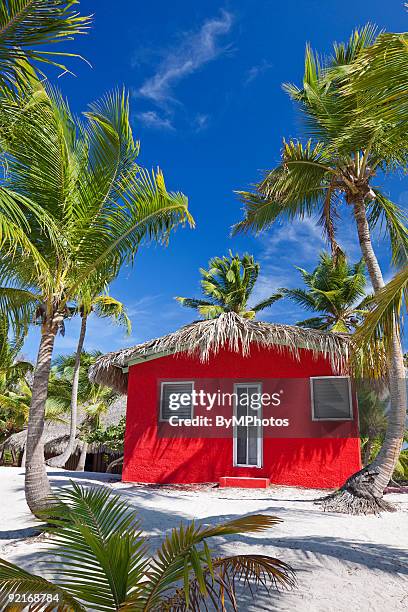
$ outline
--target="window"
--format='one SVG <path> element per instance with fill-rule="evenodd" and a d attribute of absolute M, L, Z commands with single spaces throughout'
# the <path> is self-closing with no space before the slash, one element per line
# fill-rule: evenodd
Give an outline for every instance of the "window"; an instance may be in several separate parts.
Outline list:
<path fill-rule="evenodd" d="M 193 417 L 192 396 L 192 392 L 194 388 L 194 383 L 190 381 L 185 381 L 175 382 L 161 382 L 160 407 L 160 421 L 168 421 L 172 417 L 176 417 L 179 419 L 189 419 Z"/>
<path fill-rule="evenodd" d="M 349 377 L 342 377 L 329 376 L 325 377 L 313 377 L 311 380 L 312 420 L 353 420 L 352 399 L 350 381 Z"/>
<path fill-rule="evenodd" d="M 255 425 L 241 425 L 238 424 L 234 426 L 233 460 L 235 466 L 262 467 L 262 430 L 261 426 Z M 262 410 L 255 411 L 251 409 L 248 401 L 253 394 L 260 395 L 263 391 L 260 383 L 239 383 L 234 385 L 234 391 L 236 399 L 234 407 L 234 415 L 237 419 L 244 418 L 248 416 L 256 416 L 262 419 Z"/>

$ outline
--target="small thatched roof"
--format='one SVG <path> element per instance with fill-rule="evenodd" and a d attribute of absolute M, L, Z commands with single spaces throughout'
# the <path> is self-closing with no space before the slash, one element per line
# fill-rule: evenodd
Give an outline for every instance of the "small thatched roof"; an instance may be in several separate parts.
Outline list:
<path fill-rule="evenodd" d="M 69 433 L 69 425 L 64 423 L 46 422 L 44 428 L 43 439 L 45 446 L 50 446 L 54 440 L 59 440 Z M 25 429 L 21 431 L 11 435 L 2 444 L 0 448 L 5 450 L 9 450 L 17 453 L 23 451 L 26 443 L 27 430 Z"/>
<path fill-rule="evenodd" d="M 45 422 L 43 435 L 44 447 L 44 453 L 52 455 L 59 455 L 64 451 L 67 445 L 69 437 L 69 415 L 65 415 L 65 423 L 58 423 L 47 421 Z M 121 397 L 112 403 L 106 414 L 101 416 L 101 425 L 105 427 L 119 422 L 120 418 L 125 415 L 126 405 L 125 397 Z M 24 451 L 27 435 L 27 430 L 25 429 L 8 437 L 0 446 L 0 451 L 7 450 L 17 453 Z M 108 448 L 103 445 L 93 444 L 88 446 L 88 453 L 106 452 L 110 452 Z M 73 453 L 82 449 L 83 443 L 77 436 L 75 443 Z M 78 416 L 78 428 L 85 417 L 85 412 L 80 412 Z"/>
<path fill-rule="evenodd" d="M 301 328 L 295 326 L 276 324 L 242 318 L 234 313 L 225 313 L 214 319 L 198 321 L 187 325 L 178 330 L 163 337 L 101 356 L 91 368 L 90 377 L 94 382 L 111 387 L 122 393 L 127 393 L 127 366 L 131 363 L 136 363 L 166 355 L 181 353 L 199 356 L 201 361 L 206 362 L 223 347 L 246 356 L 250 355 L 251 345 L 266 347 L 276 346 L 280 350 L 288 349 L 295 359 L 300 360 L 300 348 L 312 351 L 315 356 L 322 354 L 328 358 L 335 372 L 341 372 L 345 370 L 348 359 L 349 339 L 348 335 Z"/>

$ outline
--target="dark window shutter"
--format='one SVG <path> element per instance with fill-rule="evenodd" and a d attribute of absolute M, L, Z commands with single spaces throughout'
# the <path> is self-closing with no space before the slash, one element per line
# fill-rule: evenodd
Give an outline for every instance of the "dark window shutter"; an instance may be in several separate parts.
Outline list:
<path fill-rule="evenodd" d="M 194 386 L 192 382 L 182 382 L 172 383 L 163 382 L 161 388 L 161 420 L 168 421 L 172 417 L 176 417 L 180 419 L 191 419 L 193 411 L 192 409 L 191 394 Z M 190 396 L 190 403 L 186 406 L 182 405 L 176 410 L 170 408 L 170 396 L 174 394 L 180 396 L 187 392 Z"/>
<path fill-rule="evenodd" d="M 352 419 L 352 408 L 350 400 L 350 383 L 349 378 L 343 377 L 323 377 L 321 378 L 315 378 L 311 379 L 313 404 L 313 418 L 319 420 L 325 420 L 334 419 L 345 420 Z"/>

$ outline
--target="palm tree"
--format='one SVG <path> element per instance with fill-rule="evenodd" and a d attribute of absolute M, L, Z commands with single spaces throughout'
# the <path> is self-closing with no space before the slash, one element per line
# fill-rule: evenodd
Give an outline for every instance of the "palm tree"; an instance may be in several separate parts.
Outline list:
<path fill-rule="evenodd" d="M 54 360 L 52 370 L 58 382 L 61 386 L 60 396 L 63 402 L 63 396 L 70 409 L 72 405 L 72 380 L 77 373 L 76 408 L 80 407 L 84 411 L 85 415 L 80 428 L 80 434 L 83 444 L 76 471 L 84 471 L 89 434 L 100 426 L 100 417 L 108 411 L 110 405 L 118 398 L 118 394 L 110 388 L 101 386 L 89 380 L 89 369 L 101 355 L 100 351 L 88 352 L 83 351 L 80 356 L 80 367 L 77 371 L 77 353 L 70 355 L 60 355 Z M 74 441 L 77 436 L 77 417 L 73 434 Z M 51 459 L 47 463 L 54 466 Z M 68 458 L 72 455 L 72 448 L 70 454 Z M 70 437 L 72 432 L 70 428 Z"/>
<path fill-rule="evenodd" d="M 33 610 L 47 609 L 72 610 L 76 612 L 116 610 L 141 610 L 147 611 L 168 610 L 195 610 L 208 609 L 208 604 L 218 610 L 225 609 L 225 602 L 237 611 L 239 603 L 236 596 L 236 585 L 240 582 L 252 592 L 252 587 L 263 587 L 269 592 L 270 587 L 290 587 L 295 585 L 293 570 L 285 563 L 266 555 L 243 554 L 213 558 L 207 543 L 209 539 L 241 533 L 257 533 L 280 523 L 280 519 L 274 516 L 254 515 L 240 517 L 214 526 L 198 525 L 194 522 L 173 529 L 165 538 L 155 556 L 149 558 L 147 537 L 143 536 L 137 514 L 129 504 L 105 487 L 85 488 L 73 483 L 72 487 L 62 491 L 44 516 L 49 520 L 52 546 L 47 557 L 50 571 L 54 577 L 53 582 L 24 570 L 5 560 L 0 560 L 0 605 L 5 609 L 14 595 L 29 595 Z M 43 601 L 39 598 L 41 593 L 48 593 L 50 599 Z"/>
<path fill-rule="evenodd" d="M 365 265 L 363 260 L 353 265 L 348 263 L 346 257 L 342 254 L 335 257 L 331 256 L 327 253 L 321 253 L 318 267 L 311 273 L 297 266 L 308 289 L 299 288 L 295 289 L 279 289 L 282 294 L 304 308 L 319 315 L 296 323 L 298 326 L 336 332 L 348 333 L 353 331 L 362 319 L 363 315 L 368 312 L 367 307 L 368 298 L 365 294 L 366 279 L 365 274 Z"/>
<path fill-rule="evenodd" d="M 50 237 L 33 217 L 30 221 L 30 241 L 37 246 L 38 258 L 29 253 L 14 261 L 4 257 L 1 266 L 0 285 L 11 285 L 25 296 L 29 287 L 41 304 L 41 340 L 34 374 L 33 393 L 28 426 L 26 473 L 26 496 L 29 507 L 36 512 L 51 492 L 44 464 L 42 437 L 47 390 L 55 337 L 72 302 L 81 303 L 82 288 L 89 284 L 97 286 L 99 278 L 108 278 L 126 262 L 130 263 L 143 240 L 167 241 L 173 227 L 186 221 L 192 224 L 185 195 L 167 192 L 161 170 L 151 174 L 137 164 L 139 145 L 133 139 L 129 121 L 128 97 L 123 93 L 114 93 L 91 105 L 83 120 L 76 119 L 60 95 L 34 81 L 29 92 L 20 91 L 20 95 L 0 100 L 0 118 L 6 127 L 0 135 L 8 166 L 6 186 L 15 192 L 25 194 L 51 217 L 58 229 L 57 239 Z"/>
<path fill-rule="evenodd" d="M 113 297 L 107 294 L 101 295 L 92 295 L 92 291 L 89 291 L 85 300 L 85 291 L 82 289 L 82 302 L 79 308 L 79 313 L 81 317 L 81 325 L 74 365 L 72 372 L 72 387 L 71 400 L 70 423 L 70 432 L 67 446 L 62 454 L 47 461 L 48 465 L 55 467 L 63 467 L 72 454 L 75 442 L 77 422 L 78 396 L 78 389 L 81 359 L 86 333 L 88 317 L 93 311 L 98 317 L 105 318 L 109 318 L 118 324 L 124 326 L 129 335 L 131 332 L 131 322 L 127 315 L 124 305 Z"/>
<path fill-rule="evenodd" d="M 260 265 L 255 262 L 252 255 L 244 254 L 241 258 L 238 254 L 234 255 L 230 251 L 228 256 L 212 258 L 209 262 L 209 269 L 199 269 L 202 276 L 201 285 L 204 294 L 208 299 L 202 299 L 175 297 L 182 305 L 197 310 L 204 318 L 213 319 L 225 312 L 234 312 L 245 318 L 253 319 L 256 313 L 266 308 L 282 297 L 281 293 L 275 294 L 251 307 L 247 305 L 256 284 L 260 270 Z"/>
<path fill-rule="evenodd" d="M 14 85 L 17 80 L 26 77 L 26 62 L 39 62 L 53 65 L 58 67 L 62 70 L 67 71 L 67 67 L 61 64 L 61 57 L 74 55 L 66 52 L 54 52 L 50 49 L 46 51 L 42 50 L 44 45 L 50 45 L 71 39 L 76 35 L 85 33 L 91 22 L 91 16 L 83 17 L 74 8 L 72 0 L 7 0 L 0 4 L 0 87 Z"/>
<path fill-rule="evenodd" d="M 322 66 L 317 56 L 307 46 L 303 87 L 285 86 L 289 93 L 300 104 L 306 119 L 306 128 L 312 138 L 305 144 L 295 140 L 284 142 L 281 164 L 266 174 L 254 193 L 239 192 L 246 208 L 245 219 L 235 227 L 235 231 L 260 231 L 269 227 L 278 219 L 291 219 L 319 214 L 324 229 L 332 245 L 333 254 L 337 254 L 338 248 L 335 238 L 336 221 L 341 205 L 349 206 L 353 212 L 360 246 L 375 294 L 384 286 L 383 276 L 371 242 L 371 229 L 379 225 L 384 225 L 391 242 L 393 261 L 406 266 L 408 249 L 408 233 L 403 212 L 373 183 L 373 177 L 380 172 L 389 172 L 407 160 L 408 124 L 394 119 L 397 124 L 367 119 L 363 128 L 356 129 L 355 114 L 364 102 L 363 94 L 343 95 L 343 90 L 349 82 L 349 70 L 368 46 L 375 42 L 375 31 L 368 26 L 359 31 L 354 32 L 348 44 L 335 45 L 333 57 Z M 328 502 L 326 507 L 341 511 L 368 512 L 390 507 L 383 499 L 383 491 L 391 476 L 400 451 L 405 425 L 406 392 L 402 380 L 405 375 L 400 341 L 395 333 L 391 338 L 393 349 L 389 365 L 391 404 L 387 433 L 383 447 L 375 462 L 350 478 L 336 497 Z M 366 71 L 370 74 L 370 64 L 366 64 Z"/>

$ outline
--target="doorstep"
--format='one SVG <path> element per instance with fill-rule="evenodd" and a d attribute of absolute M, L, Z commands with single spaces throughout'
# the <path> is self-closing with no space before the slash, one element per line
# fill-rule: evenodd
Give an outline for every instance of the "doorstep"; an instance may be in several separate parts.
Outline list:
<path fill-rule="evenodd" d="M 220 487 L 250 488 L 267 488 L 270 486 L 270 482 L 269 478 L 242 477 L 221 477 L 219 483 Z"/>

